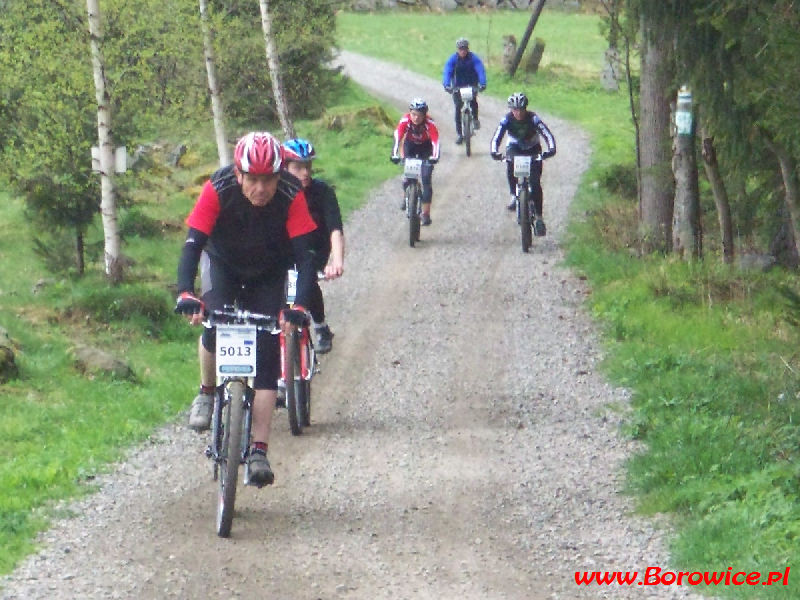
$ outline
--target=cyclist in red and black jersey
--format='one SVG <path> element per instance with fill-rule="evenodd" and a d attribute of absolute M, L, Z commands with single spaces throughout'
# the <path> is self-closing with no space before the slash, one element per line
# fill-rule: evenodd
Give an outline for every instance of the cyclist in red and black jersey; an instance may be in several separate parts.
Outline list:
<path fill-rule="evenodd" d="M 205 184 L 193 209 L 186 221 L 189 228 L 178 266 L 178 296 L 176 311 L 189 315 L 192 324 L 200 324 L 205 306 L 212 310 L 238 302 L 239 308 L 269 315 L 277 315 L 283 306 L 286 271 L 293 263 L 298 265 L 297 301 L 301 305 L 308 301 L 315 274 L 309 235 L 317 228 L 308 210 L 300 182 L 282 169 L 282 150 L 278 140 L 267 132 L 252 132 L 241 138 L 236 145 L 233 164 L 217 170 Z M 255 396 L 253 405 L 252 444 L 248 457 L 251 481 L 258 485 L 271 484 L 274 479 L 266 454 L 280 371 L 279 344 L 277 336 L 260 331 L 257 338 L 257 375 L 254 382 Z M 208 429 L 214 400 L 215 374 L 215 330 L 205 328 L 200 343 L 201 388 L 190 409 L 189 426 L 198 431 Z M 195 281 L 199 265 L 201 270 L 202 296 L 195 295 Z"/>
<path fill-rule="evenodd" d="M 428 115 L 428 104 L 423 98 L 414 98 L 409 104 L 409 112 L 400 119 L 394 133 L 394 142 L 391 158 L 392 162 L 399 163 L 402 158 L 412 158 L 425 159 L 421 174 L 423 191 L 421 225 L 431 225 L 430 208 L 433 193 L 432 186 L 432 177 L 433 165 L 439 160 L 439 133 L 435 123 Z M 403 186 L 405 187 L 407 183 L 404 179 Z M 399 153 L 402 145 L 402 155 Z"/>
<path fill-rule="evenodd" d="M 310 213 L 318 229 L 312 234 L 314 255 L 314 270 L 323 270 L 327 279 L 337 278 L 343 274 L 345 245 L 340 207 L 334 189 L 324 181 L 312 177 L 312 162 L 316 157 L 316 151 L 310 142 L 301 138 L 294 138 L 283 143 L 285 168 L 290 173 L 298 178 L 303 188 Z M 318 282 L 314 279 L 311 292 L 311 298 L 307 306 L 314 322 L 314 329 L 317 337 L 315 345 L 316 350 L 320 355 L 331 351 L 333 334 L 326 322 L 323 294 Z"/>

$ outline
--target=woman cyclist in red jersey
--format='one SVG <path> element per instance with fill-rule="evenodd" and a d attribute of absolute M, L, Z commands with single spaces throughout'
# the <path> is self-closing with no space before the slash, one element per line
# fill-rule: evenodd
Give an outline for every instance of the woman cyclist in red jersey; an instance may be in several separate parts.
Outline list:
<path fill-rule="evenodd" d="M 394 142 L 391 158 L 392 163 L 400 163 L 401 157 L 424 159 L 421 175 L 423 191 L 421 225 L 431 225 L 430 208 L 433 193 L 432 186 L 432 177 L 433 165 L 439 160 L 439 133 L 434 121 L 428 115 L 428 104 L 423 98 L 414 98 L 409 105 L 409 112 L 400 119 L 394 133 Z M 407 182 L 403 180 L 404 188 Z M 402 144 L 402 155 L 400 152 Z"/>

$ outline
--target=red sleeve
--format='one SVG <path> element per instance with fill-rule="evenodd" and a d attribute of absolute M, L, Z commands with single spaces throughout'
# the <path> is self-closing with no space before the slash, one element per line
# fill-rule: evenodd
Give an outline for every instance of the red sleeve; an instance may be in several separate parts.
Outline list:
<path fill-rule="evenodd" d="M 318 228 L 309 211 L 305 194 L 303 190 L 299 190 L 290 204 L 286 226 L 287 233 L 291 239 L 311 232 Z"/>
<path fill-rule="evenodd" d="M 198 199 L 192 211 L 185 221 L 187 225 L 204 233 L 210 235 L 213 229 L 220 211 L 219 197 L 211 182 L 207 181 L 204 186 Z"/>

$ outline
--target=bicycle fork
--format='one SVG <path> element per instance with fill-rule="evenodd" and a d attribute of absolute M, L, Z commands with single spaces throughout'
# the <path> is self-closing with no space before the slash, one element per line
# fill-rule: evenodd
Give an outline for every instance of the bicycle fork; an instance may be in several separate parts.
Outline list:
<path fill-rule="evenodd" d="M 205 450 L 205 456 L 213 460 L 213 479 L 215 482 L 218 478 L 220 464 L 227 458 L 223 448 L 223 441 L 225 437 L 225 424 L 222 417 L 226 406 L 230 404 L 232 396 L 230 390 L 231 381 L 227 381 L 215 388 L 215 402 L 212 417 L 212 440 Z M 246 462 L 247 454 L 249 449 L 252 423 L 252 410 L 254 398 L 254 390 L 243 382 L 238 382 L 245 387 L 242 399 L 243 405 L 242 438 L 239 454 L 239 462 L 245 466 L 244 482 L 246 486 L 249 482 L 249 470 Z"/>

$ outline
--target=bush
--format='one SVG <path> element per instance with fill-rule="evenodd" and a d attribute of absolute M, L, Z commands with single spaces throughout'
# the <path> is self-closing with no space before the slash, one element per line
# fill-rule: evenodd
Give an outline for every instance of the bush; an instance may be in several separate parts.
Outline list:
<path fill-rule="evenodd" d="M 139 285 L 107 287 L 88 289 L 80 295 L 75 298 L 67 310 L 71 313 L 80 312 L 99 322 L 110 323 L 116 321 L 131 321 L 141 317 L 154 325 L 162 325 L 172 316 L 171 303 L 165 292 L 155 290 Z"/>

